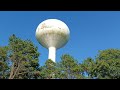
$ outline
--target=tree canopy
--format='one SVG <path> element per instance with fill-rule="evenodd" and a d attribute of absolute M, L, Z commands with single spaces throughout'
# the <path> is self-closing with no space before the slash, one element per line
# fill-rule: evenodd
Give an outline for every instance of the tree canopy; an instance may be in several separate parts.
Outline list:
<path fill-rule="evenodd" d="M 7 46 L 0 46 L 0 79 L 120 79 L 120 49 L 115 49 L 111 48 L 111 49 L 102 50 L 98 51 L 98 53 L 95 57 L 94 59 L 90 57 L 88 57 L 81 63 L 80 63 L 72 56 L 68 54 L 63 54 L 61 57 L 59 62 L 56 62 L 56 63 L 49 59 L 47 60 L 43 66 L 40 66 L 39 60 L 40 52 L 38 52 L 38 49 L 31 40 L 24 40 L 18 37 L 14 34 L 9 37 L 9 41 Z"/>

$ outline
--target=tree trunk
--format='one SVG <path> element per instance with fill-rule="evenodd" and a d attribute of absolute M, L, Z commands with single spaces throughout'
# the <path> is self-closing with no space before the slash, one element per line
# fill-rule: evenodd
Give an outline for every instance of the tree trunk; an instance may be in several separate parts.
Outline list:
<path fill-rule="evenodd" d="M 14 71 L 14 63 L 13 61 L 13 65 L 12 65 L 10 74 L 9 79 L 13 79 L 12 78 Z"/>

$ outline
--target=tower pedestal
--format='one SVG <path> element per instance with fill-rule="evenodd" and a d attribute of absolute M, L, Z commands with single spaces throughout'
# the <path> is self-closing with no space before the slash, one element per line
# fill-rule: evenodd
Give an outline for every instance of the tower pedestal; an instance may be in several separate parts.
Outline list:
<path fill-rule="evenodd" d="M 55 62 L 56 54 L 56 48 L 54 47 L 49 47 L 49 52 L 48 59 L 50 59 L 54 62 Z"/>

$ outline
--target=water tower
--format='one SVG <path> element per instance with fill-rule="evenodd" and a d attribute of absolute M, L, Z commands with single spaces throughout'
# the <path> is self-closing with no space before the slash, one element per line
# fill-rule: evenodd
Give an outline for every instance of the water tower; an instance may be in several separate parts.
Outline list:
<path fill-rule="evenodd" d="M 60 20 L 56 19 L 48 19 L 44 21 L 39 24 L 36 30 L 36 37 L 38 41 L 41 45 L 49 50 L 49 51 L 48 59 L 50 59 L 55 62 L 56 54 L 56 50 L 64 46 L 68 41 L 70 36 L 70 32 L 68 27 L 65 23 Z"/>

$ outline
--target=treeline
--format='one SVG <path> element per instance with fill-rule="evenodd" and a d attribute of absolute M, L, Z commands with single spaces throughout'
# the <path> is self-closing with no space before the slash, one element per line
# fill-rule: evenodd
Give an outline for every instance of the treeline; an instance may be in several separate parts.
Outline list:
<path fill-rule="evenodd" d="M 61 56 L 61 58 L 60 62 L 55 63 L 51 60 L 48 60 L 46 61 L 44 66 L 40 66 L 38 56 L 39 58 L 40 53 L 38 52 L 38 48 L 29 40 L 23 40 L 13 34 L 13 35 L 9 37 L 9 43 L 7 46 L 1 47 L 0 48 L 0 79 L 120 79 L 120 49 L 110 49 L 99 51 L 97 55 L 96 54 L 95 59 L 89 57 L 81 63 L 80 63 L 72 56 L 68 54 L 65 54 Z"/>

